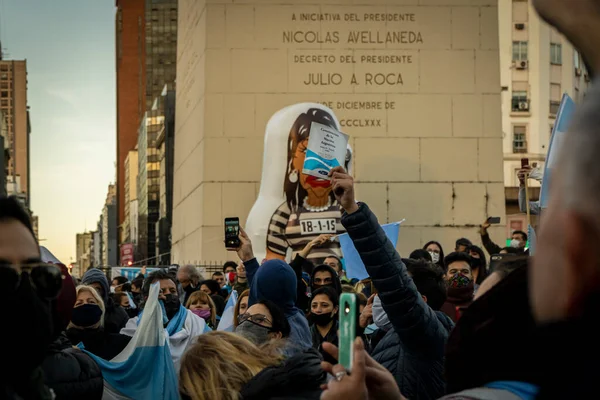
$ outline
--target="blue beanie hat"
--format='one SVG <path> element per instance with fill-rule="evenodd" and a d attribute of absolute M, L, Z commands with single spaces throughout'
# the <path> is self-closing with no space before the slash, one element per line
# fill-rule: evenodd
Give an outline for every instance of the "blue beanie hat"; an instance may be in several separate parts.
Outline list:
<path fill-rule="evenodd" d="M 101 270 L 96 268 L 92 268 L 86 272 L 83 276 L 82 280 L 82 284 L 86 285 L 90 285 L 94 283 L 99 283 L 102 287 L 104 293 L 102 295 L 104 303 L 106 304 L 108 299 L 109 293 L 109 285 L 108 280 L 105 274 Z"/>

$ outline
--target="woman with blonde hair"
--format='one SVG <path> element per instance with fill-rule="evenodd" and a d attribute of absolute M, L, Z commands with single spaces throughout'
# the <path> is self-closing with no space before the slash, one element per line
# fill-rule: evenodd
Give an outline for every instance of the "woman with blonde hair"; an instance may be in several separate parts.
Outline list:
<path fill-rule="evenodd" d="M 212 329 L 216 329 L 217 325 L 216 316 L 217 318 L 216 308 L 215 304 L 212 299 L 209 295 L 202 291 L 197 291 L 192 293 L 189 297 L 185 306 L 194 314 L 199 317 L 205 320 L 208 326 Z"/>
<path fill-rule="evenodd" d="M 85 285 L 81 285 L 76 288 L 76 301 L 72 310 L 71 321 L 67 327 L 66 334 L 73 345 L 77 345 L 94 354 L 104 359 L 109 360 L 113 358 L 121 352 L 129 342 L 131 338 L 127 336 L 116 333 L 109 333 L 105 331 L 104 326 L 105 305 L 101 297 L 94 287 Z"/>
<path fill-rule="evenodd" d="M 286 359 L 276 346 L 260 347 L 239 335 L 222 331 L 216 331 L 199 336 L 195 344 L 189 348 L 182 360 L 179 379 L 180 391 L 183 399 L 202 400 L 247 400 L 258 399 L 265 400 L 292 396 L 296 399 L 319 399 L 321 392 L 320 385 L 324 383 L 326 377 L 320 365 L 321 361 L 318 351 L 311 348 Z"/>
<path fill-rule="evenodd" d="M 238 319 L 239 315 L 241 315 L 245 314 L 248 308 L 249 293 L 250 293 L 249 289 L 245 289 L 239 296 L 236 304 L 234 310 L 234 316 L 233 323 L 234 329 L 238 324 Z"/>

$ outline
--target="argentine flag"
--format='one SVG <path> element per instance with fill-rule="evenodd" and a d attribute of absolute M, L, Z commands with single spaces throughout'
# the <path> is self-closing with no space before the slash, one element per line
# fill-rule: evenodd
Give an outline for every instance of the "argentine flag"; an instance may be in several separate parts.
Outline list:
<path fill-rule="evenodd" d="M 141 267 L 111 267 L 111 275 L 113 278 L 118 276 L 122 276 L 126 278 L 130 281 L 133 281 L 141 272 Z M 151 273 L 161 268 L 147 268 L 146 272 L 146 276 Z"/>
<path fill-rule="evenodd" d="M 368 273 L 360 256 L 354 245 L 352 240 L 347 233 L 345 233 L 338 236 L 346 267 L 346 276 L 351 279 L 363 280 L 369 277 Z M 403 221 L 381 225 L 381 227 L 392 244 L 396 247 L 399 234 L 400 225 Z"/>
<path fill-rule="evenodd" d="M 176 373 L 167 341 L 169 336 L 163 326 L 163 315 L 158 298 L 160 287 L 158 282 L 151 286 L 150 294 L 138 327 L 127 347 L 118 355 L 109 362 L 88 352 L 102 370 L 104 381 L 104 392 L 103 399 L 113 399 L 117 400 L 128 399 L 152 399 L 175 400 L 179 398 Z"/>
<path fill-rule="evenodd" d="M 234 315 L 235 305 L 237 304 L 238 296 L 237 291 L 233 290 L 227 302 L 216 331 L 224 331 L 233 332 L 234 322 Z"/>

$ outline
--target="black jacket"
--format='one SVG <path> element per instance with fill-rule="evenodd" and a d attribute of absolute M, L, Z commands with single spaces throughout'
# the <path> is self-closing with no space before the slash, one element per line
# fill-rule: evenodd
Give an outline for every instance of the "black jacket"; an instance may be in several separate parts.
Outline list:
<path fill-rule="evenodd" d="M 361 203 L 358 211 L 350 215 L 343 213 L 342 222 L 354 244 L 371 278 L 393 327 L 382 339 L 374 350 L 372 356 L 393 374 L 403 395 L 412 400 L 421 399 L 436 399 L 444 395 L 445 387 L 443 372 L 445 344 L 453 323 L 443 312 L 432 310 L 422 298 L 394 246 L 388 239 L 376 218 L 366 204 Z"/>
<path fill-rule="evenodd" d="M 499 253 L 502 249 L 502 248 L 492 241 L 487 231 L 487 229 L 484 234 L 481 234 L 481 239 L 484 246 L 488 253 L 491 255 L 499 254 Z"/>
<path fill-rule="evenodd" d="M 120 333 L 121 329 L 125 327 L 129 318 L 128 314 L 121 306 L 114 303 L 113 299 L 109 297 L 105 305 L 106 309 L 104 319 L 104 329 L 109 333 Z"/>
<path fill-rule="evenodd" d="M 335 319 L 331 328 L 324 338 L 320 333 L 316 324 L 311 325 L 310 329 L 313 343 L 313 348 L 319 351 L 323 359 L 333 364 L 333 365 L 337 364 L 336 360 L 322 349 L 323 342 L 328 342 L 338 346 L 338 324 Z"/>
<path fill-rule="evenodd" d="M 310 297 L 308 294 L 308 288 L 306 283 L 303 279 L 302 274 L 304 270 L 308 269 L 312 270 L 314 266 L 311 261 L 304 258 L 298 254 L 290 264 L 296 275 L 297 283 L 297 293 L 296 306 L 301 310 L 306 311 L 310 309 Z"/>
<path fill-rule="evenodd" d="M 320 398 L 321 392 L 320 385 L 325 383 L 326 375 L 320 366 L 321 358 L 317 350 L 311 348 L 296 354 L 285 361 L 279 366 L 266 368 L 249 381 L 242 389 L 240 393 L 242 400 L 281 400 L 285 399 L 310 400 L 316 400 Z"/>
<path fill-rule="evenodd" d="M 83 329 L 71 328 L 66 331 L 67 338 L 75 345 L 83 343 L 85 350 L 86 350 L 95 355 L 106 360 L 110 360 L 120 353 L 127 345 L 131 339 L 131 337 L 126 335 L 108 333 L 103 328 L 93 329 Z"/>
<path fill-rule="evenodd" d="M 81 350 L 73 348 L 72 344 L 65 335 L 61 335 L 52 344 L 41 366 L 43 371 L 45 384 L 54 391 L 58 400 L 71 399 L 80 399 L 93 400 L 102 398 L 103 390 L 103 378 L 100 368 L 90 356 Z"/>
<path fill-rule="evenodd" d="M 48 387 L 44 383 L 43 371 L 38 367 L 33 370 L 30 374 L 20 374 L 16 380 L 12 377 L 3 376 L 0 380 L 0 399 L 7 400 L 54 400 L 54 395 Z"/>

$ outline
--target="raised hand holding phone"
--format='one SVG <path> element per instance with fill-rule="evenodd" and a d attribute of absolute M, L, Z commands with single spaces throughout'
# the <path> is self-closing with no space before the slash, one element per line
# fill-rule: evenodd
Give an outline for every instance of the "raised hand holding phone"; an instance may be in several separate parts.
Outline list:
<path fill-rule="evenodd" d="M 332 169 L 329 173 L 329 177 L 331 177 L 333 191 L 337 201 L 344 209 L 348 214 L 352 214 L 358 210 L 358 206 L 355 199 L 353 178 L 346 171 L 343 167 L 339 166 Z"/>
<path fill-rule="evenodd" d="M 240 227 L 239 234 L 240 246 L 236 250 L 238 256 L 242 262 L 245 262 L 255 258 L 253 251 L 251 240 L 243 228 Z"/>

